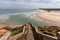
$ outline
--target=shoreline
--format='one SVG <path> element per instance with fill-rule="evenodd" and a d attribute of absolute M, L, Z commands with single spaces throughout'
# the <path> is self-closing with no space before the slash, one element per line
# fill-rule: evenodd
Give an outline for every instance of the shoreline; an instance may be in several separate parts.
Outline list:
<path fill-rule="evenodd" d="M 39 13 L 41 14 L 37 14 L 37 16 L 45 20 L 52 22 L 60 23 L 60 16 L 56 16 L 56 14 L 54 15 L 47 13 Z"/>

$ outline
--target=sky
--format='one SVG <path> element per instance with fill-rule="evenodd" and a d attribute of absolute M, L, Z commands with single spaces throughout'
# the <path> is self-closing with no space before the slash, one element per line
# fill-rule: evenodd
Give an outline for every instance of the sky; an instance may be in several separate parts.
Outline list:
<path fill-rule="evenodd" d="M 32 9 L 45 8 L 60 8 L 60 0 L 0 0 L 0 9 Z"/>

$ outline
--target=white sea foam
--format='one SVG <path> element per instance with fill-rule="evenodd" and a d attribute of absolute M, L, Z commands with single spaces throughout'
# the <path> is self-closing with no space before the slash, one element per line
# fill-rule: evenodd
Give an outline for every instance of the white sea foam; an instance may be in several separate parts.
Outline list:
<path fill-rule="evenodd" d="M 23 14 L 27 17 L 30 18 L 34 19 L 32 18 L 37 18 L 36 15 L 36 14 L 40 12 L 40 10 L 34 12 L 30 12 L 20 13 L 16 13 L 8 14 L 0 15 L 0 20 L 2 20 L 4 22 L 9 19 L 11 15 L 18 15 Z"/>
<path fill-rule="evenodd" d="M 8 18 L 12 15 L 18 15 L 23 14 L 30 17 L 34 15 L 32 14 L 35 14 L 39 11 L 34 11 L 36 12 L 28 12 L 22 13 L 18 13 L 6 14 L 0 15 L 0 20 L 3 19 L 10 19 Z"/>
<path fill-rule="evenodd" d="M 0 15 L 0 19 L 3 23 L 4 22 L 9 19 L 11 15 L 18 15 L 22 13 L 16 13 L 14 14 L 8 14 Z"/>

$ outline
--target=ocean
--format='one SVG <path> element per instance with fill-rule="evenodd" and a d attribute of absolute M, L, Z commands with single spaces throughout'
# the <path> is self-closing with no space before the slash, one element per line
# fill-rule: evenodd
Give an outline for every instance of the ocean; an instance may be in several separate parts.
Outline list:
<path fill-rule="evenodd" d="M 20 13 L 31 12 L 38 11 L 35 9 L 0 9 L 0 15 L 7 14 L 11 14 Z"/>
<path fill-rule="evenodd" d="M 29 23 L 33 24 L 33 26 L 38 26 L 36 27 L 41 26 L 52 25 L 52 24 L 41 21 L 39 21 L 35 19 L 34 18 L 34 17 L 33 16 L 37 14 L 39 11 L 40 13 L 40 10 L 34 9 L 28 9 L 30 10 L 26 9 L 0 9 L 0 24 L 13 25 L 23 25 Z M 31 18 L 32 16 L 33 18 Z"/>

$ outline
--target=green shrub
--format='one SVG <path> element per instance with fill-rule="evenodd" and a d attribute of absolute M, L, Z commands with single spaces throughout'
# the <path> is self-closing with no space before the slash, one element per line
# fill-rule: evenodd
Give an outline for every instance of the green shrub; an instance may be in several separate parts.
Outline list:
<path fill-rule="evenodd" d="M 22 32 L 22 31 L 18 29 L 19 30 L 15 30 L 11 32 L 11 36 L 13 36 L 17 34 Z"/>

